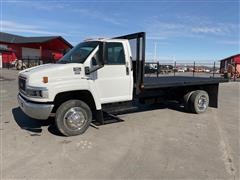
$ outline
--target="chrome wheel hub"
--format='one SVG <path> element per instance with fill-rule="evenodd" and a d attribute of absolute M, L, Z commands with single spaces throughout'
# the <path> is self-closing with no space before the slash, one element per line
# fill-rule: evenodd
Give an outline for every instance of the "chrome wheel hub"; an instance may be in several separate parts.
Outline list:
<path fill-rule="evenodd" d="M 198 99 L 198 108 L 201 110 L 205 110 L 207 108 L 208 104 L 207 97 L 203 95 L 199 97 L 201 98 Z"/>
<path fill-rule="evenodd" d="M 71 108 L 65 113 L 64 118 L 64 123 L 66 127 L 72 130 L 79 130 L 84 126 L 86 122 L 86 117 L 85 119 L 84 113 L 80 107 L 73 107 Z"/>

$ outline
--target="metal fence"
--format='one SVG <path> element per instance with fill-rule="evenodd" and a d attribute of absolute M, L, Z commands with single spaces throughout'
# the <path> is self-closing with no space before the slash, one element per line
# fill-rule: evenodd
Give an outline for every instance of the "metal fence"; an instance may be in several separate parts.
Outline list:
<path fill-rule="evenodd" d="M 182 61 L 180 62 L 174 61 L 176 62 L 172 62 L 166 63 L 168 62 L 161 63 L 161 61 L 155 62 L 148 62 L 148 60 L 145 64 L 145 76 L 185 76 L 212 77 L 223 77 L 227 79 L 235 81 L 239 80 L 240 76 L 239 72 L 237 70 L 237 64 L 233 65 L 232 71 L 229 72 L 229 69 L 223 70 L 222 68 L 220 71 L 220 62 L 215 61 L 211 63 L 207 62 L 208 63 L 199 62 L 195 61 L 183 63 Z M 3 66 L 4 68 L 21 70 L 39 65 L 49 63 L 54 63 L 58 62 L 52 58 L 41 58 L 41 59 L 37 57 L 24 57 L 23 59 L 14 61 L 15 62 L 8 63 L 4 63 Z"/>
<path fill-rule="evenodd" d="M 4 68 L 13 69 L 22 70 L 28 68 L 29 68 L 43 64 L 52 63 L 56 63 L 56 60 L 49 58 L 41 58 L 41 59 L 37 57 L 24 57 L 23 59 L 14 61 L 13 62 L 5 63 L 3 65 Z"/>
<path fill-rule="evenodd" d="M 219 62 L 207 63 L 201 63 L 193 61 L 192 63 L 190 62 L 185 63 L 181 62 L 175 62 L 177 61 L 169 63 L 153 62 L 146 62 L 145 65 L 145 76 L 190 76 L 215 77 L 221 77 L 220 70 L 220 66 Z"/>

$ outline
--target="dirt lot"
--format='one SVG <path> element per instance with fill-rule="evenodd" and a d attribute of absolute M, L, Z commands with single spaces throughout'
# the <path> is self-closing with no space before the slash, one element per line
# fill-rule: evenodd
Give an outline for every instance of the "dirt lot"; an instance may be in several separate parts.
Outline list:
<path fill-rule="evenodd" d="M 239 158 L 240 152 L 239 147 L 240 87 L 240 83 L 225 83 L 220 86 L 220 91 L 219 98 L 220 107 L 217 109 L 210 108 L 207 113 L 199 115 L 184 113 L 178 108 L 170 106 L 162 106 L 158 109 L 123 115 L 121 117 L 124 122 L 100 126 L 100 130 L 90 127 L 84 135 L 72 137 L 64 137 L 59 135 L 51 124 L 51 120 L 43 121 L 36 121 L 25 116 L 18 107 L 16 98 L 17 92 L 17 71 L 13 70 L 0 70 L 0 84 L 1 122 L 0 126 L 1 140 L 1 147 L 0 151 L 1 155 L 1 175 L 0 179 L 43 179 L 47 178 L 64 179 L 180 179 L 239 179 Z"/>

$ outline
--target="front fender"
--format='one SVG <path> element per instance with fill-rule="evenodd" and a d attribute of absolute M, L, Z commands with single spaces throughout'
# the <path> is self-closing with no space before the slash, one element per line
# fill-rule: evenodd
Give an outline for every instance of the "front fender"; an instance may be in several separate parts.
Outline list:
<path fill-rule="evenodd" d="M 91 93 L 95 103 L 96 109 L 99 110 L 101 109 L 101 105 L 99 95 L 96 87 L 94 81 L 87 79 L 81 79 L 79 82 L 79 79 L 70 79 L 72 80 L 62 81 L 59 83 L 53 83 L 51 86 L 49 93 L 49 97 L 50 101 L 53 101 L 57 94 L 65 92 L 74 91 L 85 90 L 90 92 Z"/>

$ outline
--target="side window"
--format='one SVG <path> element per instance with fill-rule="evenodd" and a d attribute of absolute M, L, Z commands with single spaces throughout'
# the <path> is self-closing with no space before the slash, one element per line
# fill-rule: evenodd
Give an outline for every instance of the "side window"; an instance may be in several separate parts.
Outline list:
<path fill-rule="evenodd" d="M 105 64 L 114 65 L 125 64 L 125 60 L 124 49 L 122 43 L 107 43 L 106 46 L 106 61 L 107 63 Z"/>

